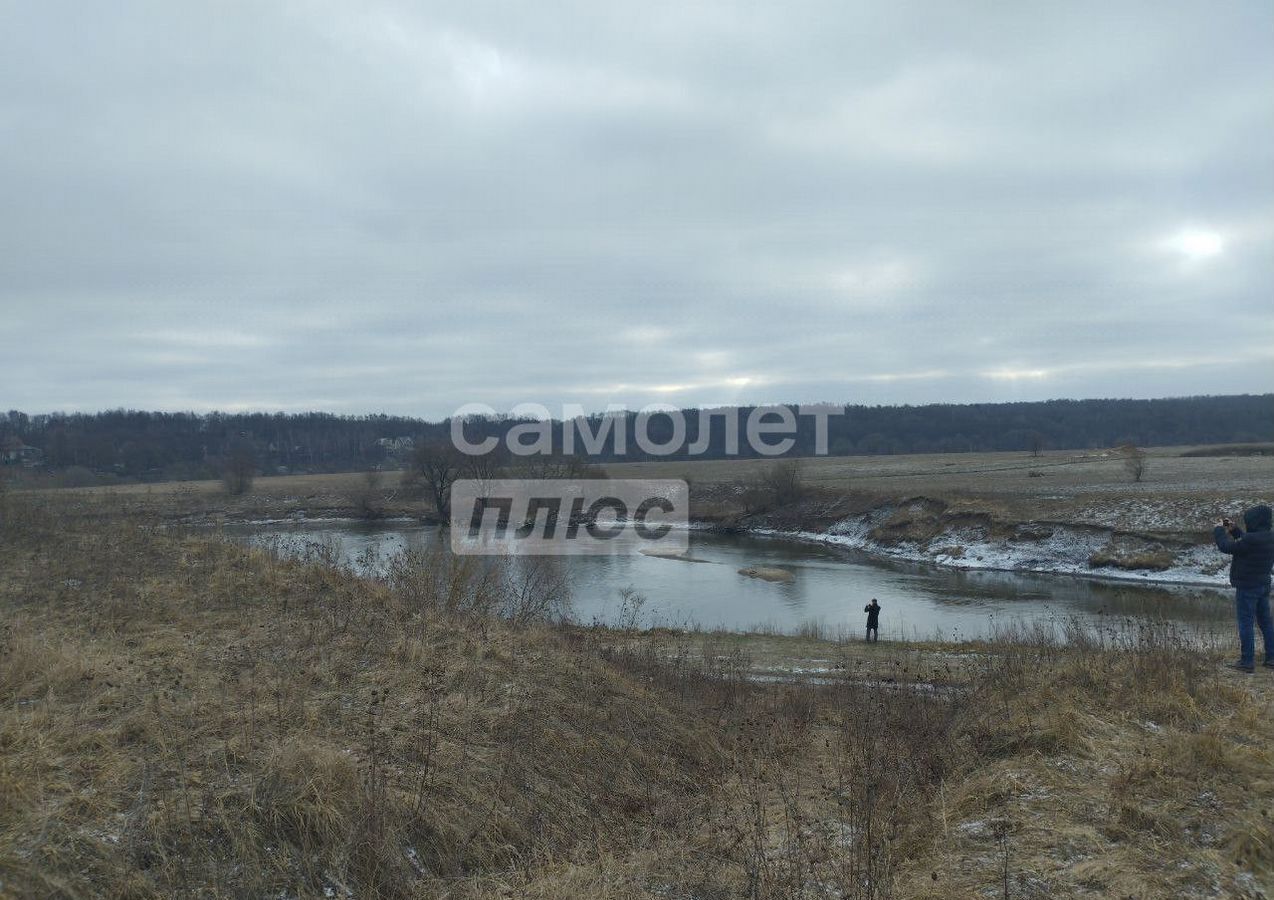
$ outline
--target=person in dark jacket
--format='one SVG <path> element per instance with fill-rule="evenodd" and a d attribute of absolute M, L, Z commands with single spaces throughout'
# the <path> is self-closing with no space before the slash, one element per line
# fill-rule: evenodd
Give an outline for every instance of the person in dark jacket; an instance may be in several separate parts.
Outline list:
<path fill-rule="evenodd" d="M 1272 511 L 1269 505 L 1258 505 L 1246 511 L 1243 516 L 1246 533 L 1226 518 L 1214 528 L 1214 539 L 1219 550 L 1232 556 L 1229 579 L 1236 593 L 1236 610 L 1241 652 L 1240 660 L 1230 666 L 1248 673 L 1255 671 L 1255 626 L 1259 626 L 1264 644 L 1264 667 L 1274 669 L 1274 625 L 1270 607 L 1271 571 L 1274 567 L 1274 534 L 1271 530 Z"/>
<path fill-rule="evenodd" d="M 866 641 L 878 641 L 878 627 L 879 615 L 881 607 L 876 598 L 872 598 L 871 603 L 864 607 L 864 611 L 868 614 L 866 629 Z"/>

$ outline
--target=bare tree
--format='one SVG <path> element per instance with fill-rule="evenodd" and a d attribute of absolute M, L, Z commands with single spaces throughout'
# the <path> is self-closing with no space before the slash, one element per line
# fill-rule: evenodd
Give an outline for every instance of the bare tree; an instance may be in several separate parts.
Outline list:
<path fill-rule="evenodd" d="M 1044 445 L 1044 439 L 1042 434 L 1037 431 L 1031 431 L 1028 436 L 1028 448 L 1032 457 L 1041 457 Z"/>
<path fill-rule="evenodd" d="M 243 495 L 251 489 L 257 466 L 255 450 L 247 440 L 241 440 L 233 443 L 226 454 L 223 472 L 223 481 L 228 492 L 234 495 Z"/>
<path fill-rule="evenodd" d="M 404 485 L 408 487 L 419 485 L 432 502 L 438 517 L 444 523 L 449 520 L 451 488 L 455 480 L 462 475 L 467 457 L 448 441 L 436 440 L 419 443 L 413 452 L 410 464 L 404 472 Z"/>
<path fill-rule="evenodd" d="M 1122 456 L 1125 470 L 1129 475 L 1133 482 L 1141 482 L 1145 473 L 1146 459 L 1145 451 L 1131 443 L 1127 443 L 1116 449 Z"/>

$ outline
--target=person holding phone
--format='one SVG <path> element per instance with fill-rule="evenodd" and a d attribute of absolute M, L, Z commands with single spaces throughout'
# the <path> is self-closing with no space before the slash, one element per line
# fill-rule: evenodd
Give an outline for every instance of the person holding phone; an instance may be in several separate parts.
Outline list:
<path fill-rule="evenodd" d="M 1271 571 L 1274 567 L 1274 533 L 1270 532 L 1273 514 L 1269 505 L 1258 505 L 1244 512 L 1243 516 L 1246 533 L 1227 517 L 1214 527 L 1214 540 L 1219 551 L 1233 556 L 1228 580 L 1235 589 L 1236 614 L 1240 646 L 1240 659 L 1229 667 L 1248 673 L 1255 672 L 1255 630 L 1259 626 L 1264 644 L 1264 667 L 1274 670 L 1274 624 L 1270 607 Z"/>
<path fill-rule="evenodd" d="M 878 635 L 879 615 L 881 607 L 876 598 L 872 598 L 870 603 L 864 607 L 864 611 L 868 614 L 866 630 L 866 641 L 871 642 L 878 642 Z"/>

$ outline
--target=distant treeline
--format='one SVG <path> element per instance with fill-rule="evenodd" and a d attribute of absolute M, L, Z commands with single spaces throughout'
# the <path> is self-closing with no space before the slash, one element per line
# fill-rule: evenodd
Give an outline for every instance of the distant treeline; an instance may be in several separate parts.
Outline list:
<path fill-rule="evenodd" d="M 27 415 L 13 410 L 0 420 L 0 445 L 16 446 L 15 441 L 39 450 L 43 468 L 143 480 L 218 477 L 231 454 L 250 451 L 260 472 L 325 472 L 368 469 L 408 458 L 414 445 L 447 439 L 449 423 L 386 415 L 170 413 L 117 410 L 90 414 Z M 828 419 L 828 450 L 833 455 L 1103 448 L 1128 443 L 1141 446 L 1274 441 L 1274 394 L 1137 400 L 1061 400 L 1021 403 L 902 406 L 845 406 L 845 414 Z M 687 457 L 691 446 L 704 448 L 692 458 L 713 459 L 728 455 L 724 417 L 687 409 L 685 449 L 662 459 Z M 466 434 L 472 442 L 488 435 L 502 438 L 524 420 L 498 417 L 467 422 Z M 809 455 L 814 451 L 815 421 L 800 415 L 792 455 Z M 627 429 L 625 460 L 655 458 L 641 451 L 633 439 L 634 413 L 611 424 Z M 664 443 L 672 432 L 671 420 L 657 413 L 645 425 L 652 440 Z M 742 407 L 738 415 L 740 457 L 753 455 L 742 436 L 750 407 Z M 593 458 L 601 461 L 616 458 L 613 432 Z M 563 426 L 554 422 L 554 445 L 560 448 Z M 711 423 L 705 442 L 698 433 L 701 422 Z M 596 417 L 587 423 L 594 434 L 603 421 Z"/>

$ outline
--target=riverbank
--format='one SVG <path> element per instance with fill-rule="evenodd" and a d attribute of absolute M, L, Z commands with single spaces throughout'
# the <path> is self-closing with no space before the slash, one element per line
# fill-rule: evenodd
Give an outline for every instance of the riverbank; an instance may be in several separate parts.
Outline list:
<path fill-rule="evenodd" d="M 747 460 L 688 463 L 636 463 L 608 468 L 617 477 L 684 477 L 692 483 L 693 517 L 702 525 L 844 546 L 886 558 L 928 563 L 955 568 L 1067 574 L 1111 579 L 1217 586 L 1226 585 L 1227 560 L 1211 547 L 1211 525 L 1219 518 L 1271 499 L 1268 492 L 1274 481 L 1274 456 L 1246 455 L 1245 447 L 1149 448 L 1139 480 L 1133 481 L 1123 457 L 1114 451 L 1052 451 L 1035 456 L 1001 453 L 819 458 L 797 462 L 802 497 L 774 502 L 757 489 L 773 461 Z"/>
<path fill-rule="evenodd" d="M 198 885 L 226 895 L 588 898 L 598 900 L 744 896 L 778 898 L 1000 896 L 1007 877 L 1011 896 L 1253 897 L 1272 888 L 1271 823 L 1274 678 L 1227 673 L 1219 653 L 1180 643 L 1165 629 L 1079 631 L 1066 646 L 1029 631 L 971 645 L 857 643 L 820 636 L 744 635 L 511 624 L 482 612 L 489 583 L 460 575 L 438 581 L 424 568 L 381 581 L 143 522 L 85 518 L 45 505 L 15 507 L 10 497 L 0 521 L 0 893 L 17 897 L 172 896 Z"/>
<path fill-rule="evenodd" d="M 1208 535 L 1206 543 L 1186 537 L 1130 533 L 1090 525 L 1043 521 L 998 524 L 986 516 L 960 512 L 943 521 L 943 503 L 929 498 L 914 498 L 896 503 L 886 502 L 868 512 L 840 519 L 821 531 L 769 525 L 763 516 L 757 524 L 729 525 L 757 536 L 811 542 L 861 551 L 877 557 L 936 565 L 962 570 L 984 570 L 1063 575 L 1152 584 L 1227 587 L 1229 559 L 1218 554 Z M 913 526 L 917 536 L 905 534 Z"/>

